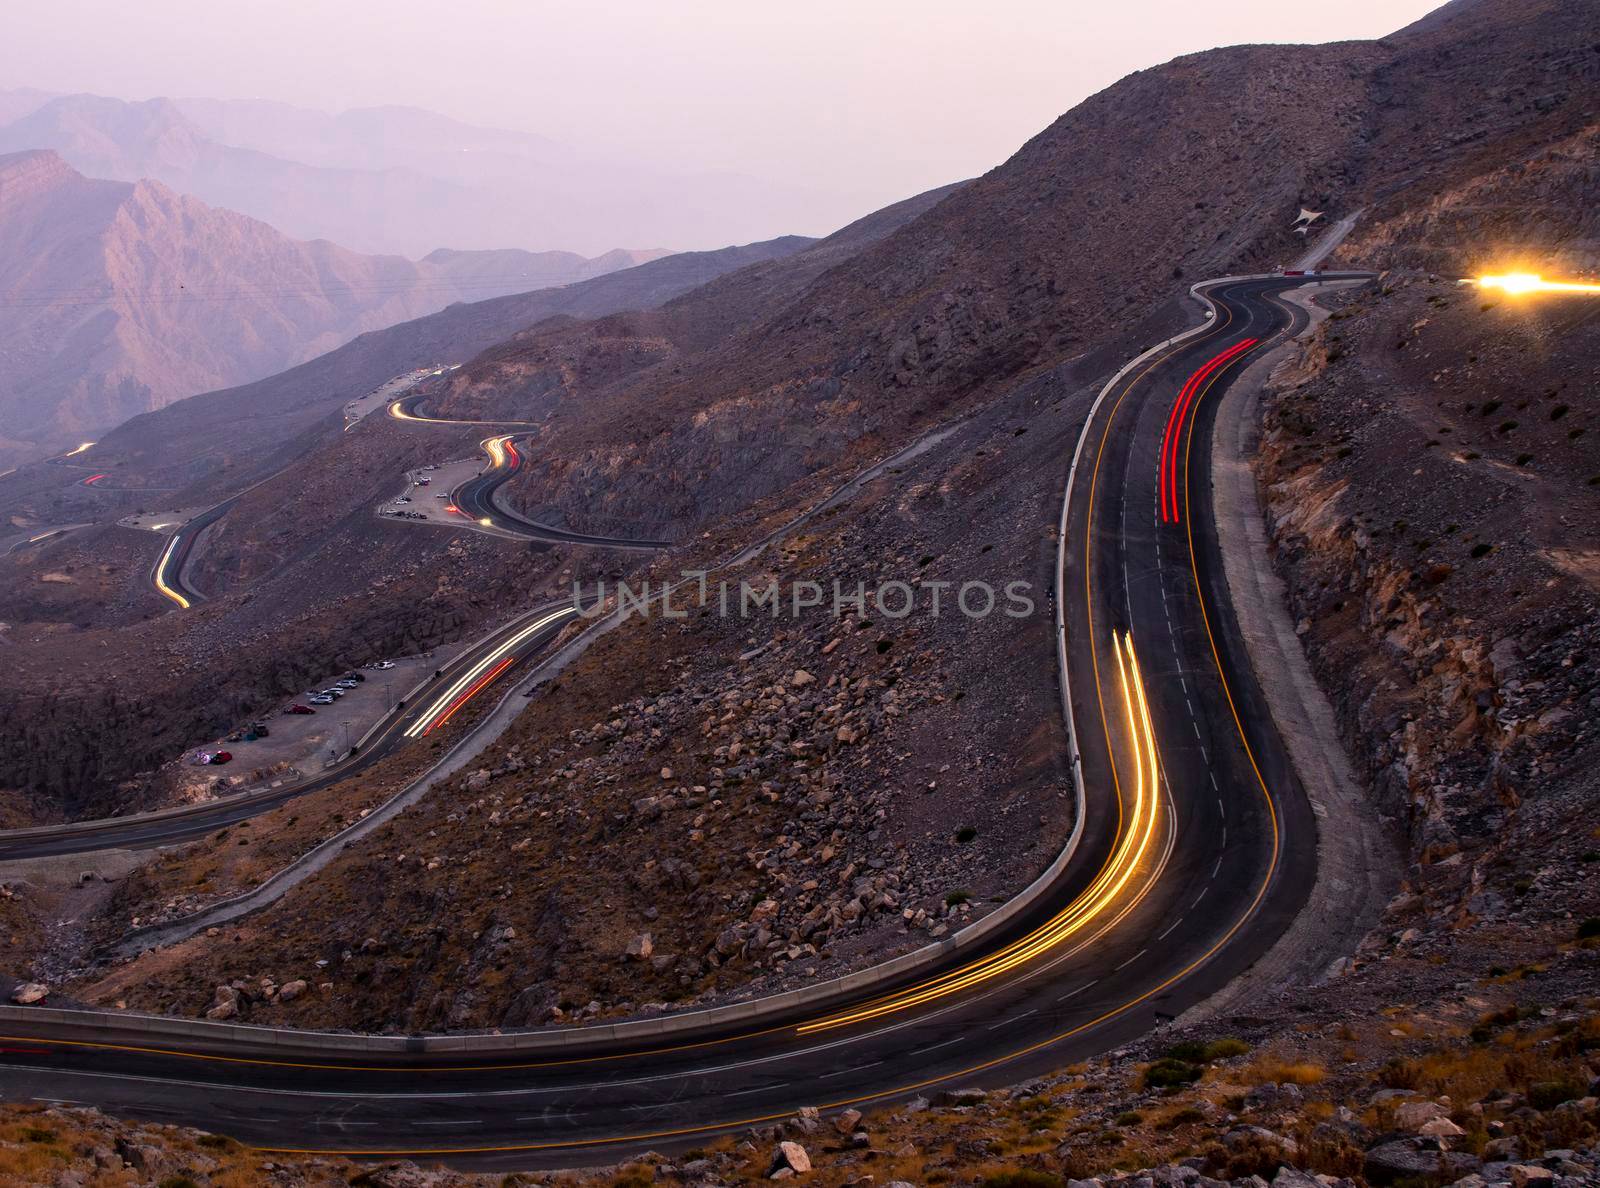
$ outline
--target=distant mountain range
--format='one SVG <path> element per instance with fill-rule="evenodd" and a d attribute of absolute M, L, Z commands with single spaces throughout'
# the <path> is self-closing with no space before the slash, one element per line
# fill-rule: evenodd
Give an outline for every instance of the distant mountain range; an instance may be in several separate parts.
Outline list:
<path fill-rule="evenodd" d="M 0 464 L 33 456 L 197 392 L 235 385 L 274 373 L 333 349 L 358 334 L 441 309 L 448 304 L 586 280 L 666 253 L 614 251 L 590 260 L 570 252 L 436 251 L 420 261 L 359 254 L 324 240 L 301 242 L 252 217 L 208 205 L 154 180 L 122 181 L 87 178 L 52 151 L 32 149 L 0 158 Z M 149 142 L 96 139 L 80 124 L 82 147 L 94 146 L 102 166 L 131 167 L 135 159 L 201 160 L 197 141 L 176 135 Z"/>
<path fill-rule="evenodd" d="M 438 248 L 572 248 L 597 252 L 626 241 L 697 247 L 767 238 L 780 229 L 809 226 L 817 220 L 819 196 L 802 183 L 761 181 L 736 174 L 685 174 L 596 158 L 534 134 L 478 127 L 411 107 L 377 107 L 332 114 L 263 101 L 159 98 L 136 102 L 84 94 L 61 95 L 25 90 L 0 92 L 0 153 L 49 147 L 86 175 L 128 181 L 152 178 L 209 203 L 252 215 L 299 239 L 327 238 L 356 250 L 418 257 Z"/>

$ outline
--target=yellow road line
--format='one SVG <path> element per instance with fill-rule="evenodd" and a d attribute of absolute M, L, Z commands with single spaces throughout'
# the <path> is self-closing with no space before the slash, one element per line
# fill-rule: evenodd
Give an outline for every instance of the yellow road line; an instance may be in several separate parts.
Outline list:
<path fill-rule="evenodd" d="M 170 538 L 154 573 L 154 582 L 159 592 L 173 601 L 181 608 L 188 609 L 191 605 L 190 600 L 177 590 L 168 584 L 165 578 L 165 571 L 180 541 L 181 530 Z"/>

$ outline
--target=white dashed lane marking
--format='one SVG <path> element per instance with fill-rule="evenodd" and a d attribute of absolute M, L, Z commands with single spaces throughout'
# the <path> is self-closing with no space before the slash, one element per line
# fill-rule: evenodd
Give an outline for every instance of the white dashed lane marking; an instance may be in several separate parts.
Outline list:
<path fill-rule="evenodd" d="M 1115 967 L 1114 972 L 1120 971 L 1133 963 L 1143 957 L 1148 950 L 1142 948 L 1140 951 L 1121 964 Z"/>
<path fill-rule="evenodd" d="M 1001 1021 L 986 1028 L 991 1031 L 1006 1026 L 1037 1013 L 1036 1008 Z"/>

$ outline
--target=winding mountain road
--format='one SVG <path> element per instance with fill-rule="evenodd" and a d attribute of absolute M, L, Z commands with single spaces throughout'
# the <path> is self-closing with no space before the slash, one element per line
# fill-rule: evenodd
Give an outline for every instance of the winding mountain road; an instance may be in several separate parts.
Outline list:
<path fill-rule="evenodd" d="M 0 1008 L 7 1094 L 89 1102 L 121 1115 L 200 1124 L 271 1150 L 333 1150 L 355 1155 L 437 1156 L 488 1167 L 550 1166 L 604 1160 L 788 1116 L 801 1104 L 829 1109 L 901 1099 L 942 1086 L 1010 1083 L 1126 1042 L 1212 994 L 1263 955 L 1298 911 L 1315 879 L 1315 821 L 1286 756 L 1232 614 L 1211 518 L 1209 441 L 1219 393 L 1249 357 L 1302 326 L 1305 312 L 1278 299 L 1306 278 L 1235 278 L 1202 288 L 1213 315 L 1202 326 L 1143 355 L 1105 386 L 1087 418 L 1069 474 L 1058 554 L 1057 635 L 1081 816 L 1070 848 L 1017 900 L 959 934 L 879 970 L 774 999 L 675 1017 L 553 1031 L 439 1037 L 307 1033 L 106 1013 Z"/>
<path fill-rule="evenodd" d="M 524 454 L 517 444 L 517 434 L 507 434 L 486 439 L 481 444 L 491 463 L 481 474 L 457 487 L 451 494 L 452 503 L 468 519 L 497 533 L 531 540 L 635 551 L 654 551 L 671 547 L 671 541 L 610 537 L 572 531 L 533 521 L 503 506 L 495 495 L 524 466 Z"/>

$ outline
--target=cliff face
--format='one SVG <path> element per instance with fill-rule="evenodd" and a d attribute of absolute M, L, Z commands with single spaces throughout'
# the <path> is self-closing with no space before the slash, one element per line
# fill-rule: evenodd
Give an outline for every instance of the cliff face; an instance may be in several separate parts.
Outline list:
<path fill-rule="evenodd" d="M 1344 248 L 1346 256 L 1371 266 L 1427 269 L 1452 277 L 1511 270 L 1541 271 L 1550 275 L 1591 275 L 1600 269 L 1600 123 L 1592 123 L 1520 160 L 1489 163 L 1482 172 L 1460 176 L 1410 207 L 1384 211 L 1360 226 Z"/>
<path fill-rule="evenodd" d="M 322 354 L 360 333 L 431 312 L 461 297 L 482 298 L 571 280 L 631 264 L 633 253 L 615 253 L 591 262 L 567 253 L 440 253 L 420 263 L 393 256 L 362 256 L 325 241 L 299 242 L 256 220 L 209 206 L 152 181 L 116 182 L 84 178 L 51 152 L 31 151 L 0 157 L 0 359 L 0 419 L 16 453 L 73 441 L 187 395 L 252 380 Z"/>

